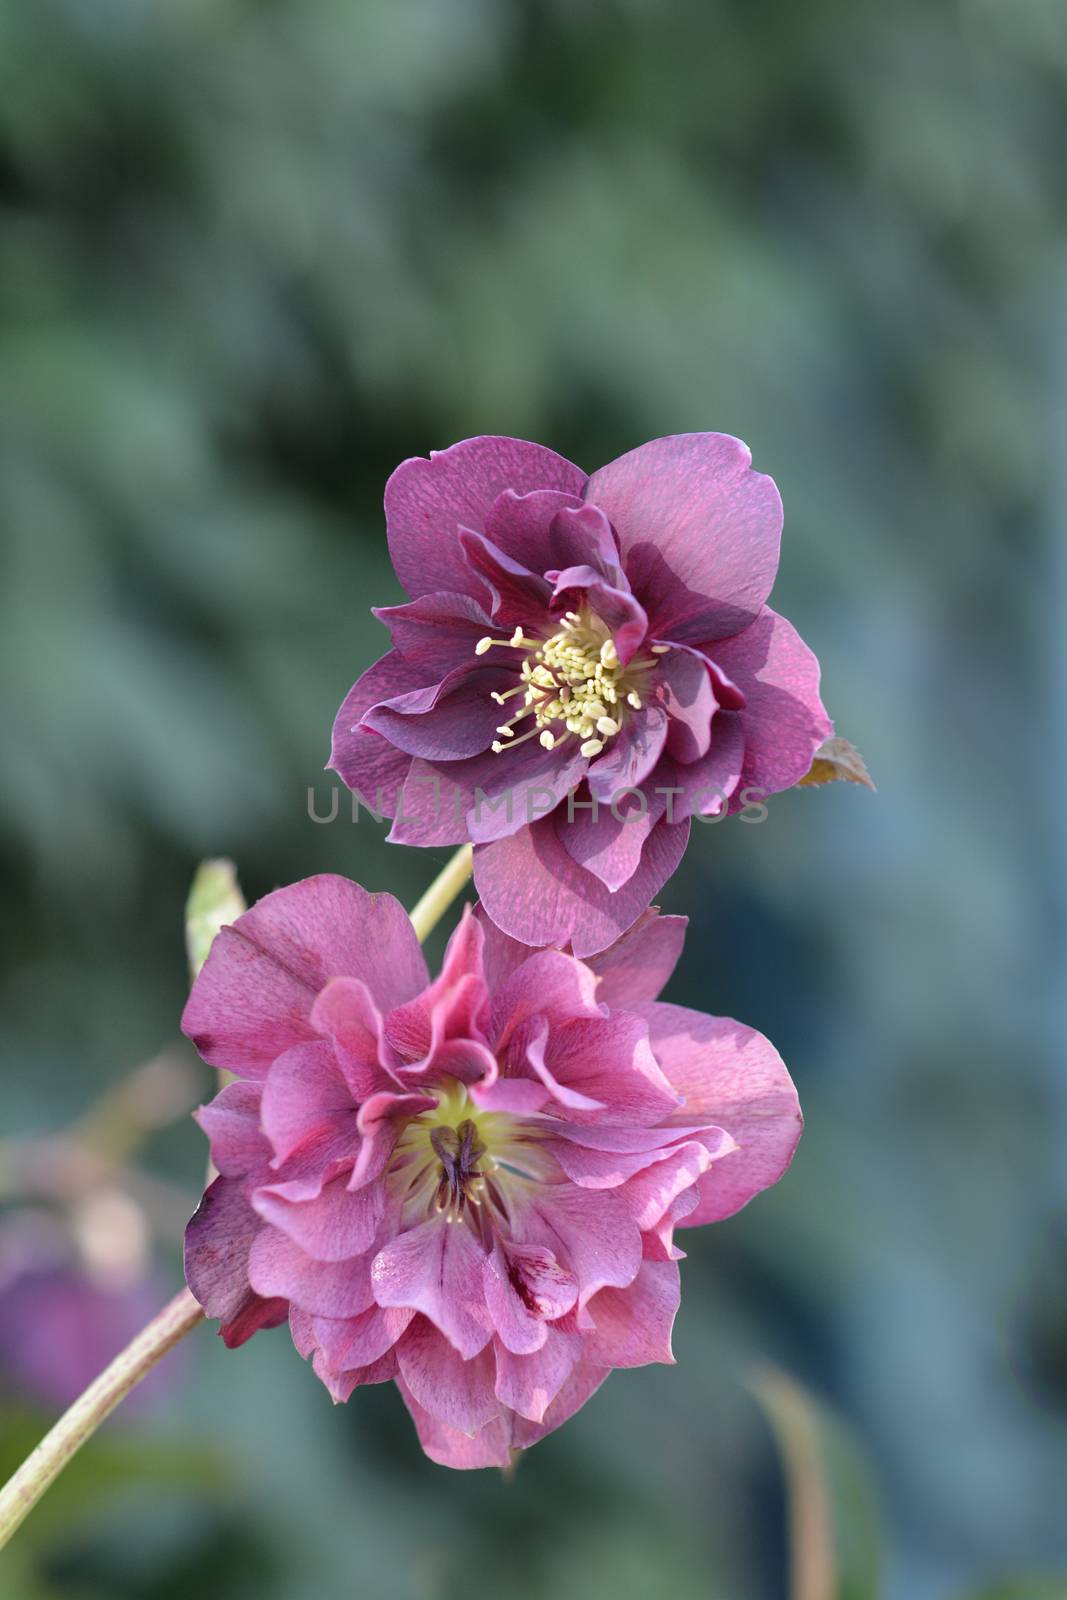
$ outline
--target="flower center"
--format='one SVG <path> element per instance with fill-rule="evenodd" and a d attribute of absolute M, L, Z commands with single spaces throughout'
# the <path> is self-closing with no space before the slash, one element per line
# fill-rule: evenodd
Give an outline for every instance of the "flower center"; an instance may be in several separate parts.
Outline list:
<path fill-rule="evenodd" d="M 471 1101 L 464 1085 L 451 1079 L 439 1089 L 437 1106 L 410 1120 L 396 1144 L 388 1176 L 402 1197 L 405 1220 L 412 1224 L 430 1214 L 451 1223 L 465 1221 L 486 1240 L 493 1226 L 493 1212 L 505 1220 L 508 1216 L 508 1190 L 547 1176 L 547 1157 L 537 1149 L 538 1131 L 535 1125 L 509 1114 L 483 1111 Z"/>
<path fill-rule="evenodd" d="M 518 711 L 496 730 L 501 737 L 491 745 L 495 754 L 514 747 L 534 737 L 549 751 L 573 736 L 582 739 L 581 753 L 589 758 L 599 754 L 620 729 L 628 707 L 638 711 L 642 705 L 642 692 L 652 662 L 637 659 L 623 668 L 609 629 L 597 615 L 587 610 L 565 613 L 559 631 L 545 639 L 528 638 L 519 626 L 509 639 L 482 638 L 475 648 L 480 656 L 496 645 L 525 652 L 519 685 L 505 693 L 492 693 L 499 705 L 522 695 Z M 534 724 L 517 738 L 515 726 L 531 716 Z"/>

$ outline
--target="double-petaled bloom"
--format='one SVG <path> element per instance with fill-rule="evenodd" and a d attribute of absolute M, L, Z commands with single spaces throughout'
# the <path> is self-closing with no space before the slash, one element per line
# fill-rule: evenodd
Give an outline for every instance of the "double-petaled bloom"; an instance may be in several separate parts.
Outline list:
<path fill-rule="evenodd" d="M 502 930 L 530 945 L 570 945 L 580 957 L 605 948 L 641 914 L 681 860 L 692 819 L 738 811 L 798 782 L 832 728 L 819 698 L 819 664 L 788 622 L 765 605 L 778 565 L 783 510 L 774 481 L 751 470 L 748 448 L 729 435 L 693 434 L 653 440 L 589 476 L 542 445 L 483 436 L 399 465 L 387 484 L 385 503 L 391 556 L 410 603 L 376 611 L 392 632 L 393 649 L 360 678 L 337 713 L 330 764 L 372 810 L 393 817 L 392 841 L 426 846 L 473 841 L 477 889 L 487 913 Z"/>
<path fill-rule="evenodd" d="M 429 1456 L 456 1468 L 503 1464 L 574 1414 L 612 1369 L 668 1360 L 680 1284 L 673 1230 L 725 1218 L 782 1175 L 801 1129 L 796 1093 L 774 1048 L 751 1028 L 656 1001 L 680 951 L 685 922 L 648 913 L 623 939 L 591 960 L 517 944 L 476 912 L 466 912 L 431 983 L 410 922 L 397 901 L 329 875 L 275 891 L 219 934 L 188 1002 L 182 1025 L 206 1060 L 238 1075 L 200 1115 L 219 1172 L 188 1229 L 187 1278 L 231 1346 L 288 1318 L 294 1342 L 338 1401 L 362 1384 L 396 1379 Z"/>

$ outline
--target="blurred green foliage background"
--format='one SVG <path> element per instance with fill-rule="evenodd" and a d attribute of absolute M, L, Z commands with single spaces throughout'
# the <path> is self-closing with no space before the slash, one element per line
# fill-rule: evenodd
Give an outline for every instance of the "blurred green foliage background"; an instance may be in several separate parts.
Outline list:
<path fill-rule="evenodd" d="M 689 1237 L 676 1367 L 616 1375 L 579 1417 L 525 1458 L 514 1483 L 429 1465 L 393 1389 L 364 1390 L 337 1412 L 279 1331 L 231 1355 L 204 1330 L 169 1398 L 147 1416 L 114 1422 L 9 1566 L 12 1599 L 462 1599 L 776 1600 L 784 1594 L 782 1490 L 768 1430 L 743 1383 L 768 1358 L 832 1402 L 862 1443 L 881 1493 L 893 1600 L 959 1600 L 1016 1573 L 1067 1570 L 1067 1095 L 1063 1074 L 1067 522 L 1067 10 L 1056 0 L 214 0 L 9 0 L 0 10 L 0 442 L 3 881 L 0 1134 L 42 1134 L 71 1121 L 119 1076 L 174 1043 L 185 984 L 181 905 L 199 857 L 232 855 L 249 897 L 316 870 L 338 870 L 413 901 L 439 861 L 388 846 L 374 824 L 309 820 L 308 786 L 327 815 L 329 723 L 347 686 L 384 646 L 367 606 L 400 598 L 385 555 L 380 491 L 396 461 L 480 431 L 532 436 L 591 469 L 650 436 L 708 428 L 739 433 L 782 488 L 788 520 L 776 602 L 821 654 L 827 706 L 869 760 L 879 796 L 844 786 L 779 797 L 765 826 L 701 828 L 663 903 L 692 917 L 691 941 L 667 998 L 738 1016 L 772 1035 L 797 1078 L 809 1126 L 791 1175 L 735 1221 Z M 142 1164 L 193 1206 L 204 1159 L 202 1136 L 185 1120 L 152 1141 Z M 8 1389 L 5 1452 L 40 1428 Z M 177 1254 L 162 1246 L 160 1282 L 179 1284 Z"/>

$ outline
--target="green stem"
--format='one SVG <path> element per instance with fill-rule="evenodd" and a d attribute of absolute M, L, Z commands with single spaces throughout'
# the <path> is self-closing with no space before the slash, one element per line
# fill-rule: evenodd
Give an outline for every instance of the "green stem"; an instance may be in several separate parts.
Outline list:
<path fill-rule="evenodd" d="M 72 1457 L 137 1383 L 205 1316 L 201 1308 L 188 1290 L 184 1288 L 131 1342 L 69 1408 L 0 1492 L 0 1549 L 6 1544 L 22 1522 Z"/>
<path fill-rule="evenodd" d="M 473 852 L 471 844 L 465 844 L 458 849 L 409 914 L 420 943 L 424 942 L 449 907 L 471 877 Z"/>

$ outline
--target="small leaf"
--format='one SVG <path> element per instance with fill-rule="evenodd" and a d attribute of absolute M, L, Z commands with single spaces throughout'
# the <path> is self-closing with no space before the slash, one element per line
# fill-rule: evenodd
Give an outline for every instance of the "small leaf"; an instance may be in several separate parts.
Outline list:
<path fill-rule="evenodd" d="M 832 737 L 824 742 L 817 751 L 807 774 L 799 780 L 798 786 L 818 786 L 835 781 L 847 781 L 865 786 L 871 790 L 875 788 L 862 757 L 849 741 L 840 737 Z"/>
<path fill-rule="evenodd" d="M 220 928 L 236 920 L 247 909 L 238 884 L 234 864 L 224 858 L 202 862 L 195 875 L 186 904 L 186 944 L 191 974 L 195 978 L 207 957 L 213 941 Z"/>
<path fill-rule="evenodd" d="M 771 1424 L 781 1457 L 789 1512 L 790 1600 L 876 1600 L 881 1592 L 881 1536 L 876 1497 L 866 1464 L 850 1434 L 840 1419 L 781 1371 L 769 1367 L 757 1373 L 749 1385 Z"/>

